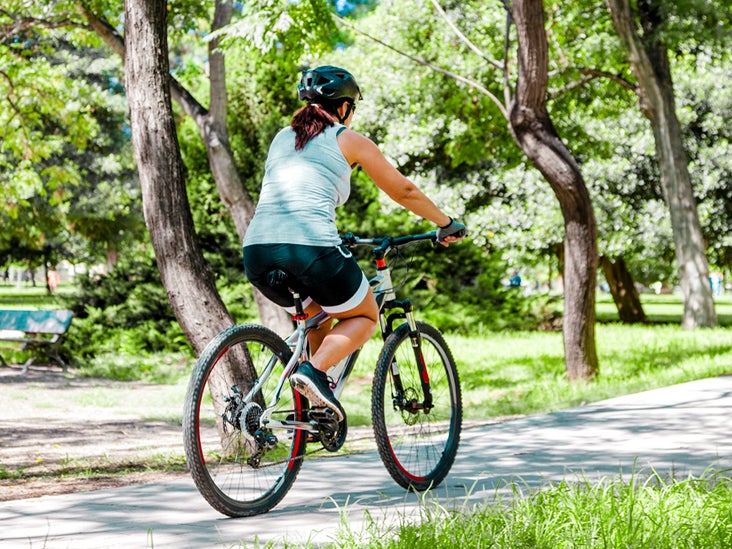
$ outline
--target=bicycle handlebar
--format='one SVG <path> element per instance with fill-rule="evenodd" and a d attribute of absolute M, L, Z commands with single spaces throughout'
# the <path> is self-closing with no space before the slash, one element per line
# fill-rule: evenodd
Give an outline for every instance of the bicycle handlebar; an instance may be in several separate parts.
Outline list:
<path fill-rule="evenodd" d="M 375 246 L 374 254 L 381 252 L 385 253 L 392 248 L 401 246 L 412 242 L 424 240 L 429 240 L 434 244 L 437 240 L 437 230 L 426 233 L 407 235 L 396 237 L 388 236 L 372 238 L 361 238 L 350 232 L 340 236 L 342 244 L 348 247 L 363 245 Z"/>

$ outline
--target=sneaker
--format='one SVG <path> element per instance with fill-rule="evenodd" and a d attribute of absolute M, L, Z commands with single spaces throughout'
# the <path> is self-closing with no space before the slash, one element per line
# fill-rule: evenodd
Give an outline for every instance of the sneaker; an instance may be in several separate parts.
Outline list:
<path fill-rule="evenodd" d="M 326 407 L 334 411 L 338 417 L 339 422 L 345 420 L 345 412 L 341 405 L 335 397 L 332 391 L 326 374 L 314 368 L 310 362 L 304 361 L 299 366 L 296 372 L 290 376 L 290 382 L 293 388 L 309 399 L 312 405 L 319 407 Z"/>

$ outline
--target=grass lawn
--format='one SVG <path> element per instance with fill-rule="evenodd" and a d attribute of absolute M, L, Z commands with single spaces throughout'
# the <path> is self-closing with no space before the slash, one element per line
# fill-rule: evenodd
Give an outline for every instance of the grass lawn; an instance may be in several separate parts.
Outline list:
<path fill-rule="evenodd" d="M 73 292 L 73 286 L 67 284 L 63 284 L 58 287 L 53 295 L 48 295 L 45 284 L 40 284 L 35 287 L 23 285 L 19 289 L 15 284 L 7 285 L 0 285 L 0 309 L 45 309 L 68 308 L 65 302 L 64 297 Z"/>
<path fill-rule="evenodd" d="M 680 324 L 683 311 L 683 306 L 680 295 L 672 295 L 641 294 L 641 303 L 649 321 L 653 323 L 663 323 Z M 616 307 L 609 293 L 598 292 L 596 299 L 596 312 L 598 322 L 615 322 L 619 319 Z M 714 299 L 715 303 L 715 309 L 720 327 L 732 327 L 732 294 L 728 293 Z"/>

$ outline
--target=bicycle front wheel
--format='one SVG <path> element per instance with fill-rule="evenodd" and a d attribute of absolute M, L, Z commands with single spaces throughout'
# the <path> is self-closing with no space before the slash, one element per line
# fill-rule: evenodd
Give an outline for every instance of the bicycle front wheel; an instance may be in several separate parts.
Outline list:
<path fill-rule="evenodd" d="M 451 352 L 439 331 L 428 324 L 417 322 L 422 349 L 414 349 L 407 324 L 400 325 L 386 340 L 378 360 L 373 383 L 372 402 L 372 418 L 375 437 L 381 459 L 393 479 L 404 488 L 419 491 L 436 487 L 445 478 L 453 464 L 459 443 L 462 418 L 461 396 L 458 373 Z M 417 360 L 423 360 L 427 375 L 422 377 Z M 431 398 L 425 394 L 424 383 L 428 379 Z"/>
<path fill-rule="evenodd" d="M 308 433 L 295 429 L 270 429 L 260 419 L 265 409 L 274 404 L 272 420 L 302 420 L 304 401 L 285 380 L 278 401 L 275 396 L 283 369 L 291 355 L 290 349 L 278 335 L 263 326 L 246 324 L 235 326 L 223 331 L 207 345 L 197 362 L 190 379 L 186 397 L 183 421 L 184 445 L 187 461 L 197 488 L 211 506 L 225 515 L 239 517 L 265 513 L 274 507 L 288 492 L 300 469 Z M 262 384 L 258 390 L 252 392 L 255 382 Z"/>

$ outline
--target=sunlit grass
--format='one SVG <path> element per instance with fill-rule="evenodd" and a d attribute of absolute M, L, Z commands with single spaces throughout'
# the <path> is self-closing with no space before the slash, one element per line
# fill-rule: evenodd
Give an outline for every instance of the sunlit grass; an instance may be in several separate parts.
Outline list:
<path fill-rule="evenodd" d="M 732 328 L 685 330 L 674 324 L 632 326 L 615 323 L 597 324 L 596 340 L 600 374 L 593 383 L 571 383 L 567 380 L 561 332 L 487 332 L 471 334 L 447 334 L 446 339 L 456 360 L 461 379 L 464 414 L 467 419 L 545 412 L 621 395 L 718 375 L 732 373 Z M 361 357 L 351 381 L 342 396 L 351 424 L 365 424 L 370 403 L 370 382 L 379 346 L 377 340 L 372 340 Z"/>
<path fill-rule="evenodd" d="M 699 478 L 666 479 L 654 474 L 628 478 L 605 478 L 598 481 L 567 480 L 531 490 L 516 480 L 504 487 L 508 495 L 476 504 L 468 502 L 457 508 L 447 508 L 437 501 L 426 498 L 422 501 L 417 517 L 412 514 L 390 519 L 388 524 L 366 514 L 366 524 L 354 529 L 348 521 L 346 512 L 333 542 L 319 544 L 278 542 L 240 546 L 264 548 L 379 549 L 423 549 L 463 547 L 501 549 L 535 549 L 722 548 L 732 548 L 732 480 L 711 471 Z"/>
<path fill-rule="evenodd" d="M 650 479 L 605 479 L 595 483 L 565 481 L 528 492 L 514 483 L 512 497 L 456 512 L 427 504 L 422 512 L 422 520 L 417 524 L 405 523 L 391 536 L 372 536 L 368 544 L 357 544 L 345 534 L 342 543 L 335 543 L 329 547 L 407 548 L 411 549 L 441 547 L 543 548 L 548 549 L 653 547 L 657 548 L 696 547 L 732 547 L 732 484 L 729 479 L 712 475 L 703 479 L 665 480 L 653 475 Z"/>
<path fill-rule="evenodd" d="M 673 325 L 649 326 L 630 326 L 618 324 L 601 324 L 595 329 L 600 374 L 593 383 L 571 383 L 567 381 L 561 333 L 533 332 L 485 333 L 478 337 L 451 335 L 448 339 L 458 364 L 462 381 L 463 401 L 466 417 L 481 417 L 544 412 L 620 395 L 732 372 L 732 328 L 722 328 L 688 331 Z"/>
<path fill-rule="evenodd" d="M 683 303 L 680 295 L 672 294 L 664 294 L 658 295 L 644 292 L 640 297 L 644 312 L 649 321 L 655 323 L 667 323 L 680 324 L 683 312 Z M 617 309 L 609 293 L 598 292 L 596 298 L 596 313 L 598 322 L 614 322 L 619 320 Z M 720 326 L 732 327 L 732 294 L 727 293 L 714 298 L 715 310 Z"/>
<path fill-rule="evenodd" d="M 25 283 L 19 287 L 14 284 L 10 284 L 0 285 L 0 309 L 43 309 L 66 308 L 64 297 L 74 292 L 73 286 L 69 284 L 63 284 L 59 286 L 53 294 L 49 295 L 44 282 L 40 279 L 35 287 L 30 286 Z"/>

